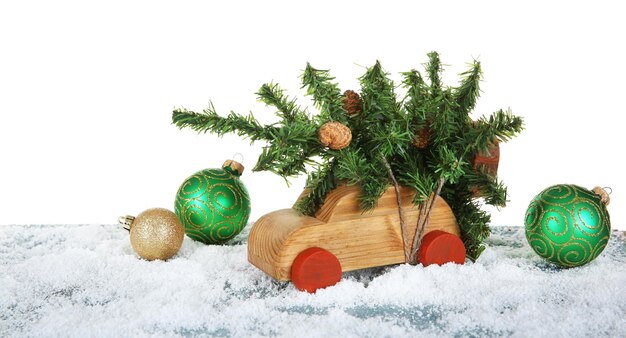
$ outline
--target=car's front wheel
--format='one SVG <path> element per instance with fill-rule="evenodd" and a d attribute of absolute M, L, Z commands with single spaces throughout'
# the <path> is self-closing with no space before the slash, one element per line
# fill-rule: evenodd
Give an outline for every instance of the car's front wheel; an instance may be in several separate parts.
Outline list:
<path fill-rule="evenodd" d="M 300 252 L 292 264 L 291 273 L 291 279 L 297 289 L 311 293 L 315 293 L 316 291 L 336 284 L 341 280 L 342 272 L 341 265 L 337 257 L 327 250 L 317 247 L 313 247 Z"/>

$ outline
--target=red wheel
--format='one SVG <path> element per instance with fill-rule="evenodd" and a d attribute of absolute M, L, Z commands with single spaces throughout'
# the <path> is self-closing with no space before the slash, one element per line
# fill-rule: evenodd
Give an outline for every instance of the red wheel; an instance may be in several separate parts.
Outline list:
<path fill-rule="evenodd" d="M 325 288 L 334 285 L 340 281 L 342 273 L 341 265 L 337 257 L 328 251 L 317 247 L 313 247 L 305 250 L 298 254 L 292 265 L 291 272 L 291 278 L 293 283 L 299 290 L 314 293 L 319 289 Z"/>
<path fill-rule="evenodd" d="M 459 264 L 464 264 L 465 261 L 466 251 L 464 244 L 458 236 L 440 230 L 436 230 L 430 232 L 424 236 L 418 255 L 419 262 L 426 266 L 433 264 L 442 265 L 449 262 L 453 262 Z"/>

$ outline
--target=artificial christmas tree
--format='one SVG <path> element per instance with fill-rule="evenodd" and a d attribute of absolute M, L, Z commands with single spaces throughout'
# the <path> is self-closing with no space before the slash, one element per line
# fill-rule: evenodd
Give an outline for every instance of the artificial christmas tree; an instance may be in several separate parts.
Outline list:
<path fill-rule="evenodd" d="M 221 135 L 232 132 L 255 141 L 267 142 L 253 171 L 268 170 L 286 178 L 308 173 L 307 192 L 293 208 L 305 215 L 315 215 L 333 189 L 341 185 L 358 186 L 360 190 L 360 208 L 364 211 L 373 209 L 389 186 L 394 186 L 397 197 L 406 261 L 415 264 L 419 247 L 437 198 L 441 196 L 452 209 L 460 227 L 468 258 L 475 260 L 484 248 L 481 242 L 488 237 L 490 216 L 480 208 L 480 201 L 475 199 L 474 192 L 479 191 L 486 204 L 504 207 L 506 200 L 506 187 L 491 173 L 473 163 L 477 153 L 486 153 L 498 142 L 506 142 L 522 130 L 522 119 L 502 110 L 497 111 L 490 116 L 473 120 L 470 116 L 478 98 L 481 73 L 480 62 L 474 61 L 469 70 L 464 72 L 459 87 L 444 87 L 441 81 L 442 66 L 437 52 L 430 52 L 425 68 L 428 83 L 416 69 L 403 73 L 402 87 L 407 93 L 402 99 L 398 99 L 395 86 L 378 61 L 360 78 L 361 92 L 343 94 L 328 71 L 316 69 L 308 63 L 301 78 L 303 86 L 319 111 L 318 115 L 310 116 L 296 104 L 295 99 L 289 99 L 278 85 L 271 83 L 263 85 L 257 94 L 262 102 L 277 109 L 278 123 L 263 126 L 251 115 L 245 116 L 232 113 L 225 117 L 220 116 L 211 105 L 201 113 L 180 109 L 173 111 L 173 122 L 179 127 Z M 400 185 L 414 190 L 413 204 L 421 207 L 413 242 L 409 245 L 406 221 L 403 215 Z M 351 139 L 335 149 L 319 141 L 322 127 L 329 123 L 340 123 L 350 132 Z M 422 141 L 425 129 L 428 136 L 427 141 Z"/>

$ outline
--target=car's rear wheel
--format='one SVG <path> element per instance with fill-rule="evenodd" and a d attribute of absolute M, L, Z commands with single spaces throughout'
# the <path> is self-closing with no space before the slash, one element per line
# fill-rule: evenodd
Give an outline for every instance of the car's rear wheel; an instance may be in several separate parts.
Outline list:
<path fill-rule="evenodd" d="M 458 236 L 439 230 L 434 230 L 425 235 L 418 253 L 418 258 L 419 262 L 426 266 L 433 264 L 442 265 L 451 262 L 459 264 L 464 264 L 465 261 L 466 251 L 465 247 L 462 241 Z"/>
<path fill-rule="evenodd" d="M 313 247 L 300 252 L 292 264 L 291 273 L 291 279 L 297 289 L 311 293 L 315 293 L 316 291 L 337 284 L 341 279 L 342 272 L 340 262 L 334 254 L 324 249 L 317 247 Z"/>

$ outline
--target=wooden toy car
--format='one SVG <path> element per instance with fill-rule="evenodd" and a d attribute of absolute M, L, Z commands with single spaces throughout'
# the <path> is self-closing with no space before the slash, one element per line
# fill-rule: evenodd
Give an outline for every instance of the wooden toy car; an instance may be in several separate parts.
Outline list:
<path fill-rule="evenodd" d="M 293 209 L 278 210 L 265 215 L 255 222 L 250 233 L 248 243 L 248 258 L 251 263 L 275 279 L 282 281 L 292 280 L 298 289 L 314 292 L 318 289 L 333 285 L 340 280 L 342 272 L 373 267 L 404 263 L 405 259 L 395 190 L 392 186 L 381 196 L 377 207 L 370 211 L 362 212 L 359 207 L 358 198 L 360 191 L 359 186 L 339 186 L 328 194 L 324 204 L 314 217 L 300 215 Z M 430 246 L 440 246 L 439 256 L 440 264 L 451 260 L 462 264 L 465 259 L 465 249 L 460 238 L 460 231 L 453 212 L 444 200 L 438 196 L 419 252 L 422 257 L 423 248 Z M 412 242 L 417 222 L 419 207 L 413 205 L 414 190 L 407 188 L 400 188 L 410 243 Z M 449 249 L 447 243 L 452 243 Z"/>

